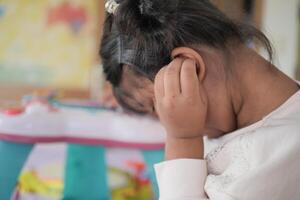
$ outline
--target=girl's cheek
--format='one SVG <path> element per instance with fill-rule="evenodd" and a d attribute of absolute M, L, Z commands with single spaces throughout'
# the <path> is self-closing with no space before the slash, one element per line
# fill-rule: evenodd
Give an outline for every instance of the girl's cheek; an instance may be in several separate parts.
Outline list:
<path fill-rule="evenodd" d="M 150 116 L 156 119 L 159 119 L 158 115 L 155 111 L 151 113 Z"/>

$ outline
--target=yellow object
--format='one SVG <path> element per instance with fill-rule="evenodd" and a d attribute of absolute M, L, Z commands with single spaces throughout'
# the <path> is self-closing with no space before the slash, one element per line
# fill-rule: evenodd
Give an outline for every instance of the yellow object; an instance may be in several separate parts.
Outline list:
<path fill-rule="evenodd" d="M 0 0 L 0 82 L 39 85 L 62 88 L 88 88 L 89 84 L 89 77 L 90 69 L 95 65 L 98 49 L 98 44 L 99 12 L 99 0 L 88 0 L 84 1 L 74 0 L 43 0 L 39 1 L 33 0 Z"/>
<path fill-rule="evenodd" d="M 20 176 L 19 183 L 19 188 L 21 193 L 33 193 L 39 195 L 48 197 L 58 199 L 62 193 L 63 187 L 63 183 L 59 180 L 51 180 L 47 181 L 40 179 L 37 174 L 33 171 L 27 171 L 29 172 L 25 172 Z"/>

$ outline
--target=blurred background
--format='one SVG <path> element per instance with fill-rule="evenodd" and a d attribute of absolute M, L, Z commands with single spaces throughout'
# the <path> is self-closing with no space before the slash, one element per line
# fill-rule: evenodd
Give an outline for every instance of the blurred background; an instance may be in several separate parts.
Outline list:
<path fill-rule="evenodd" d="M 109 85 L 103 78 L 100 59 L 98 55 L 102 26 L 105 15 L 104 6 L 106 0 L 0 0 L 0 132 L 2 120 L 7 116 L 18 117 L 24 110 L 10 108 L 20 108 L 25 95 L 45 97 L 46 101 L 53 94 L 61 100 L 89 101 L 98 102 L 105 100 L 109 102 L 110 106 L 114 105 Z M 51 200 L 62 199 L 108 199 L 109 193 L 113 193 L 112 200 L 149 200 L 154 198 L 155 186 L 153 175 L 152 164 L 163 158 L 163 148 L 158 151 L 135 151 L 131 149 L 112 149 L 108 151 L 101 146 L 66 144 L 40 145 L 25 145 L 6 142 L 0 140 L 0 199 L 6 200 L 3 195 L 11 196 L 7 189 L 9 180 L 10 188 L 19 199 L 29 200 L 36 199 Z M 292 78 L 300 80 L 300 16 L 299 12 L 300 0 L 212 0 L 214 4 L 231 18 L 238 21 L 252 24 L 266 33 L 273 44 L 275 50 L 274 63 Z M 106 162 L 109 162 L 109 178 L 106 177 Z M 88 107 L 88 113 L 94 116 L 96 112 Z M 7 171 L 14 171 L 13 176 L 8 178 Z M 78 104 L 82 107 L 91 106 L 90 102 L 86 104 Z M 258 48 L 258 52 L 265 56 L 264 50 Z M 103 180 L 110 179 L 109 187 Z M 74 123 L 83 124 L 87 121 L 82 120 Z M 15 164 L 6 164 L 7 160 Z M 1 117 L 1 113 L 3 109 L 5 114 Z M 16 179 L 20 180 L 16 186 Z"/>
<path fill-rule="evenodd" d="M 44 0 L 40 1 L 32 0 L 0 0 L 0 94 L 0 98 L 5 105 L 4 100 L 15 100 L 32 91 L 48 89 L 58 89 L 63 91 L 68 95 L 84 98 L 88 98 L 92 79 L 91 75 L 95 73 L 99 68 L 100 63 L 97 55 L 101 32 L 101 26 L 104 16 L 104 2 L 100 0 Z"/>
<path fill-rule="evenodd" d="M 0 100 L 2 105 L 19 99 L 25 94 L 35 91 L 54 89 L 62 91 L 65 96 L 79 98 L 100 98 L 103 84 L 101 74 L 101 64 L 98 55 L 102 24 L 104 19 L 104 0 L 44 0 L 40 1 L 32 0 L 0 0 Z M 294 78 L 300 78 L 299 61 L 299 0 L 212 0 L 217 6 L 233 19 L 251 23 L 265 32 L 271 40 L 276 50 L 275 64 L 290 76 Z"/>

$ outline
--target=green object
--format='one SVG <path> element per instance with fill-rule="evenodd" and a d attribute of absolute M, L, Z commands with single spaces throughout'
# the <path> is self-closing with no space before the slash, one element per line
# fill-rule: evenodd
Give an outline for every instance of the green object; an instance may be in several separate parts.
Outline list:
<path fill-rule="evenodd" d="M 18 178 L 23 166 L 27 159 L 31 151 L 34 146 L 33 144 L 21 144 L 2 141 L 0 141 L 0 199 L 3 200 L 10 200 L 17 183 Z"/>
<path fill-rule="evenodd" d="M 98 146 L 89 146 L 70 144 L 68 148 L 65 170 L 65 182 L 64 195 L 63 200 L 110 200 L 110 192 L 108 184 L 107 171 L 105 156 L 105 148 Z"/>
<path fill-rule="evenodd" d="M 147 173 L 149 176 L 152 186 L 152 188 L 154 192 L 155 199 L 158 199 L 159 197 L 159 191 L 155 174 L 154 165 L 155 164 L 163 161 L 164 157 L 164 151 L 162 150 L 158 150 L 154 151 L 155 150 L 151 151 L 142 151 L 143 155 L 147 168 Z"/>

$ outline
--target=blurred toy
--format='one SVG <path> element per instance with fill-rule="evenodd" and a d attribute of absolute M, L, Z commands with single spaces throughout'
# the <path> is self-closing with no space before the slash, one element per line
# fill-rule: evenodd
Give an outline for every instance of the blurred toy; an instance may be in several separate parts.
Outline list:
<path fill-rule="evenodd" d="M 57 101 L 47 102 L 44 100 L 34 100 L 26 103 L 24 107 L 4 109 L 0 113 L 0 139 L 9 141 L 25 143 L 56 142 L 71 142 L 83 144 L 88 144 L 123 147 L 147 149 L 162 149 L 164 140 L 164 131 L 160 124 L 153 119 L 142 117 L 131 116 L 102 108 L 94 106 L 87 106 L 84 110 L 84 106 L 65 105 Z"/>
<path fill-rule="evenodd" d="M 41 179 L 35 171 L 27 171 L 20 176 L 18 187 L 20 191 L 21 192 L 34 193 L 38 195 L 46 196 L 52 198 L 58 199 L 60 196 L 63 190 L 63 183 L 59 180 L 41 180 Z"/>
<path fill-rule="evenodd" d="M 21 107 L 1 109 L 0 114 L 0 147 L 0 199 L 7 199 L 12 193 L 14 185 L 20 171 L 34 144 L 60 142 L 75 143 L 68 146 L 65 169 L 64 188 L 60 188 L 63 183 L 43 180 L 34 171 L 26 171 L 21 175 L 19 185 L 20 192 L 34 192 L 40 194 L 46 194 L 56 200 L 63 189 L 63 199 L 75 199 L 132 200 L 150 200 L 154 198 L 152 190 L 158 196 L 154 173 L 152 165 L 162 160 L 165 134 L 163 128 L 156 120 L 145 117 L 131 116 L 114 110 L 103 108 L 98 103 L 69 100 L 64 102 L 56 99 L 54 92 L 49 95 L 42 95 L 26 96 Z M 107 167 L 106 152 L 112 148 L 134 149 L 140 152 L 144 160 L 143 162 L 133 160 L 127 163 L 128 167 L 132 169 L 133 174 L 119 169 Z M 109 185 L 108 176 L 113 176 L 115 180 L 126 180 L 124 184 L 118 185 L 111 190 Z M 11 159 L 13 157 L 18 159 Z"/>

